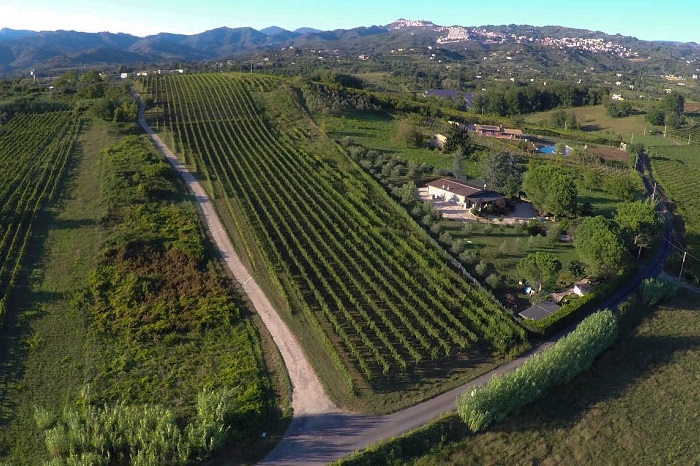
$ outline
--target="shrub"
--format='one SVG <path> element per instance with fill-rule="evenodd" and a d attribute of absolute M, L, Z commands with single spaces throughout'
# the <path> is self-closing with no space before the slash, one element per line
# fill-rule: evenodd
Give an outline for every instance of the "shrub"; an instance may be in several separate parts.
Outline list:
<path fill-rule="evenodd" d="M 483 261 L 478 263 L 475 267 L 475 271 L 477 275 L 481 276 L 485 276 L 487 273 L 489 269 L 489 264 Z"/>
<path fill-rule="evenodd" d="M 596 357 L 616 340 L 618 332 L 617 322 L 611 311 L 605 310 L 594 314 L 583 320 L 573 332 L 559 340 L 554 346 L 532 357 L 514 371 L 493 377 L 486 385 L 460 395 L 457 401 L 457 410 L 460 417 L 474 433 L 483 430 L 491 424 L 500 421 L 512 412 L 540 398 L 545 391 L 553 387 L 565 384 L 590 367 Z"/>
<path fill-rule="evenodd" d="M 485 282 L 493 289 L 497 288 L 500 284 L 500 277 L 496 274 L 490 274 L 487 278 L 486 276 Z"/>
<path fill-rule="evenodd" d="M 460 261 L 461 261 L 467 264 L 472 265 L 476 264 L 479 260 L 479 256 L 477 252 L 473 251 L 469 251 L 465 250 L 459 256 Z"/>

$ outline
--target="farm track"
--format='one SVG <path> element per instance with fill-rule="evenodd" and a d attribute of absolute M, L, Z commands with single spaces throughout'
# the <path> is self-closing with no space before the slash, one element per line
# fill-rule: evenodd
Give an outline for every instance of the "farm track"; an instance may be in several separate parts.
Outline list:
<path fill-rule="evenodd" d="M 255 308 L 279 349 L 288 371 L 292 386 L 292 407 L 296 416 L 305 416 L 340 412 L 326 395 L 321 384 L 303 353 L 296 339 L 281 319 L 255 280 L 241 262 L 205 190 L 192 174 L 153 131 L 145 121 L 143 105 L 140 101 L 139 122 L 155 146 L 184 180 L 200 210 L 206 227 L 222 260 L 241 286 Z"/>
<path fill-rule="evenodd" d="M 206 192 L 192 174 L 176 157 L 146 123 L 143 104 L 139 101 L 139 122 L 153 143 L 188 185 L 201 211 L 208 230 L 223 261 L 239 282 L 274 339 L 284 360 L 292 385 L 292 405 L 294 417 L 282 440 L 260 464 L 265 465 L 321 465 L 341 458 L 375 443 L 404 433 L 421 426 L 445 413 L 454 412 L 457 395 L 485 383 L 493 376 L 514 370 L 531 356 L 545 349 L 574 328 L 575 324 L 541 344 L 530 352 L 463 385 L 439 396 L 398 412 L 382 416 L 367 416 L 341 411 L 329 400 L 295 338 L 278 315 L 254 279 L 240 261 Z M 644 279 L 658 275 L 671 249 L 666 241 L 661 244 L 652 260 L 629 281 L 601 304 L 600 309 L 614 307 L 637 289 Z M 664 223 L 664 235 L 670 235 L 670 221 Z M 651 183 L 644 179 L 650 194 Z"/>

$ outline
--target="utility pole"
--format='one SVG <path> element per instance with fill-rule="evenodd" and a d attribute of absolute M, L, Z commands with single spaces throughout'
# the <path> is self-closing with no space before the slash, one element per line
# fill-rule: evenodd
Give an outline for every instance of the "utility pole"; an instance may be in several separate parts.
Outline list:
<path fill-rule="evenodd" d="M 687 251 L 684 251 L 683 259 L 682 262 L 679 274 L 679 281 L 682 280 L 682 275 L 685 262 L 687 254 Z"/>

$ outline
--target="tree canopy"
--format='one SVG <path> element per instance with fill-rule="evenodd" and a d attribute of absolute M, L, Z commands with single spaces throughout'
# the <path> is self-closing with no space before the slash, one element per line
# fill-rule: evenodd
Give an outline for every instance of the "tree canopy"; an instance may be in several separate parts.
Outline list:
<path fill-rule="evenodd" d="M 482 167 L 482 177 L 488 188 L 510 197 L 517 197 L 520 191 L 522 183 L 522 175 L 517 165 L 516 159 L 513 155 L 506 153 L 493 153 L 484 160 Z"/>
<path fill-rule="evenodd" d="M 638 201 L 634 202 L 626 202 L 618 205 L 615 217 L 615 221 L 619 226 L 629 248 L 633 249 L 637 247 L 646 246 L 650 244 L 659 233 L 660 222 L 655 212 L 654 205 L 646 201 Z"/>
<path fill-rule="evenodd" d="M 452 126 L 449 131 L 443 147 L 444 152 L 449 153 L 457 153 L 463 159 L 469 157 L 474 151 L 474 147 L 467 131 L 456 126 Z"/>
<path fill-rule="evenodd" d="M 528 255 L 519 261 L 517 268 L 518 273 L 531 284 L 536 286 L 538 292 L 541 292 L 543 288 L 549 288 L 555 284 L 559 271 L 563 268 L 561 263 L 553 254 L 542 251 L 538 251 Z"/>
<path fill-rule="evenodd" d="M 574 246 L 580 258 L 584 263 L 589 273 L 600 277 L 622 274 L 626 268 L 630 257 L 616 223 L 602 216 L 583 218 L 576 231 L 574 239 Z"/>
<path fill-rule="evenodd" d="M 556 217 L 564 215 L 572 215 L 576 212 L 577 189 L 574 180 L 560 168 L 552 165 L 540 165 L 525 174 L 523 185 L 523 190 L 534 206 L 540 213 L 551 213 Z"/>

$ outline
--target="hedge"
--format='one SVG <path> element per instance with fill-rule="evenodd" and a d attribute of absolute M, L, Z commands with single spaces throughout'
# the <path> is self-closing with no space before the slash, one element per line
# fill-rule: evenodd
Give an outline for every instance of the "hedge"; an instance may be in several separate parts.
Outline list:
<path fill-rule="evenodd" d="M 503 419 L 512 412 L 540 398 L 545 391 L 553 387 L 565 384 L 590 367 L 597 355 L 610 346 L 616 340 L 618 333 L 617 319 L 608 309 L 593 314 L 582 321 L 576 329 L 561 339 L 552 347 L 528 359 L 524 364 L 513 371 L 494 377 L 485 385 L 460 395 L 457 400 L 457 412 L 472 432 L 477 432 Z"/>
<path fill-rule="evenodd" d="M 567 303 L 554 313 L 540 320 L 534 320 L 524 319 L 519 323 L 527 330 L 535 334 L 547 337 L 567 327 L 583 314 L 595 310 L 618 286 L 618 282 L 609 282 L 609 283 L 598 285 L 590 292 L 581 297 Z"/>

